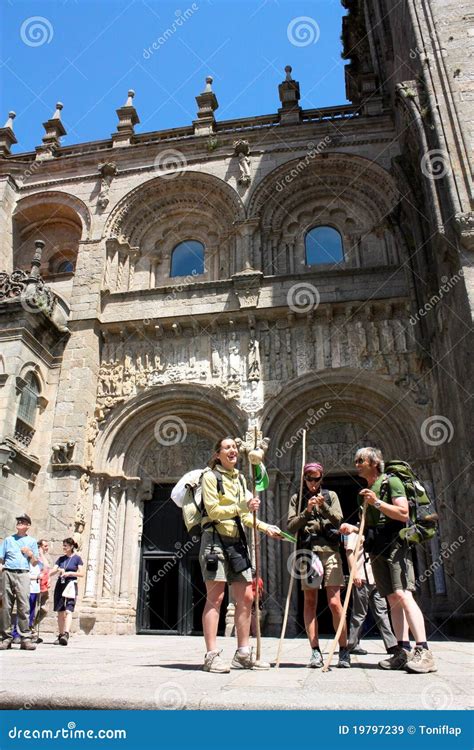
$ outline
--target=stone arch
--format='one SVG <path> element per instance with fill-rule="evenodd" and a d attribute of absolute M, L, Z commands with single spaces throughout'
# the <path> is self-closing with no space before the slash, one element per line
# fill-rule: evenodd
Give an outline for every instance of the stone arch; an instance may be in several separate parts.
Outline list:
<path fill-rule="evenodd" d="M 329 455 L 319 457 L 326 460 L 327 470 L 334 473 L 344 473 L 353 470 L 353 456 L 361 441 L 370 440 L 378 445 L 387 457 L 403 456 L 412 463 L 422 463 L 429 458 L 427 447 L 421 438 L 420 427 L 426 415 L 422 409 L 414 406 L 412 400 L 389 381 L 375 374 L 346 368 L 340 370 L 324 371 L 318 374 L 317 378 L 310 374 L 289 382 L 285 390 L 266 403 L 262 418 L 263 432 L 271 437 L 270 455 L 272 464 L 283 472 L 298 473 L 301 450 L 301 437 L 303 427 L 317 434 L 330 433 L 332 426 L 349 426 L 345 434 L 353 437 L 354 445 L 350 439 L 343 440 L 344 445 L 332 459 Z"/>
<path fill-rule="evenodd" d="M 212 175 L 190 171 L 182 173 L 171 179 L 157 177 L 141 185 L 125 195 L 112 212 L 105 227 L 104 234 L 105 239 L 114 239 L 140 250 L 140 257 L 135 272 L 135 288 L 147 287 L 150 275 L 155 285 L 169 283 L 169 258 L 173 247 L 180 241 L 191 237 L 204 242 L 206 250 L 205 264 L 206 274 L 198 278 L 204 280 L 231 276 L 237 269 L 237 236 L 234 225 L 244 219 L 245 213 L 241 198 L 226 182 Z"/>
<path fill-rule="evenodd" d="M 386 218 L 393 211 L 400 199 L 394 180 L 386 170 L 368 159 L 343 153 L 316 155 L 306 163 L 304 159 L 292 160 L 275 169 L 256 186 L 249 202 L 248 213 L 250 219 L 259 219 L 262 230 L 262 270 L 266 273 L 290 273 L 304 270 L 304 238 L 308 230 L 317 225 L 330 225 L 337 229 L 343 237 L 345 264 L 355 266 L 387 264 L 396 261 L 395 244 Z M 379 238 L 378 252 L 365 252 L 365 237 L 375 232 Z"/>
<path fill-rule="evenodd" d="M 90 238 L 91 219 L 89 210 L 81 200 L 72 195 L 58 191 L 47 191 L 26 196 L 17 203 L 12 219 L 13 223 L 13 253 L 12 266 L 28 271 L 35 249 L 34 240 L 39 239 L 45 241 L 40 272 L 54 291 L 62 292 L 65 297 L 69 297 L 80 241 Z M 65 260 L 72 264 L 72 270 L 63 271 L 60 266 Z"/>
<path fill-rule="evenodd" d="M 244 434 L 246 426 L 246 416 L 236 404 L 230 404 L 215 388 L 195 385 L 172 384 L 154 387 L 125 403 L 121 408 L 116 410 L 98 441 L 95 470 L 116 476 L 134 477 L 154 481 L 158 480 L 146 467 L 146 452 L 161 448 L 166 451 L 169 447 L 180 444 L 186 449 L 187 435 L 199 435 L 207 440 L 207 462 L 215 442 L 220 436 Z M 184 455 L 187 462 L 182 466 L 176 466 L 174 476 L 167 475 L 165 479 L 173 481 L 191 468 L 197 468 L 188 464 L 194 458 L 185 450 Z"/>

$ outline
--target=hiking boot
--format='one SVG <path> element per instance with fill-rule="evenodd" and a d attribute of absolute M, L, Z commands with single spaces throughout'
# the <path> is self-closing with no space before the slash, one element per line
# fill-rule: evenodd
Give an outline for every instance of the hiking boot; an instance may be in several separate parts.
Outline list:
<path fill-rule="evenodd" d="M 399 670 L 404 669 L 410 657 L 410 653 L 403 648 L 399 647 L 395 653 L 388 659 L 383 660 L 378 663 L 379 667 L 386 670 Z"/>
<path fill-rule="evenodd" d="M 252 647 L 248 653 L 242 653 L 237 650 L 235 653 L 230 666 L 235 669 L 242 669 L 265 670 L 270 669 L 271 665 L 267 662 L 261 660 L 257 661 L 256 656 L 252 649 Z"/>
<path fill-rule="evenodd" d="M 312 649 L 312 654 L 309 662 L 307 666 L 310 668 L 322 668 L 324 664 L 322 654 L 318 646 Z"/>
<path fill-rule="evenodd" d="M 68 632 L 63 633 L 65 634 L 59 635 L 58 640 L 59 644 L 63 646 L 68 646 L 69 634 Z"/>
<path fill-rule="evenodd" d="M 20 646 L 20 650 L 36 650 L 36 645 L 31 642 L 31 640 L 27 639 L 22 639 L 21 642 Z"/>
<path fill-rule="evenodd" d="M 350 653 L 350 654 L 357 655 L 367 655 L 368 653 L 369 652 L 358 645 L 352 648 L 351 649 L 348 645 L 348 649 Z"/>
<path fill-rule="evenodd" d="M 203 667 L 203 671 L 215 673 L 226 673 L 230 672 L 230 667 L 221 657 L 222 650 L 218 651 L 211 651 L 206 654 Z"/>
<path fill-rule="evenodd" d="M 346 647 L 339 647 L 339 659 L 337 664 L 338 668 L 351 668 L 351 655 L 349 649 Z"/>
<path fill-rule="evenodd" d="M 58 634 L 55 641 L 54 641 L 53 645 L 60 645 L 60 639 L 62 636 L 62 634 Z"/>
<path fill-rule="evenodd" d="M 6 638 L 7 639 L 3 639 L 0 643 L 0 650 L 6 650 L 11 649 L 12 643 L 12 639 Z"/>
<path fill-rule="evenodd" d="M 15 645 L 19 645 L 21 644 L 21 640 L 20 636 L 14 636 L 12 640 L 12 644 Z"/>
<path fill-rule="evenodd" d="M 405 667 L 406 671 L 416 673 L 422 673 L 436 672 L 437 668 L 435 665 L 433 655 L 431 651 L 420 646 L 415 646 L 410 658 Z"/>

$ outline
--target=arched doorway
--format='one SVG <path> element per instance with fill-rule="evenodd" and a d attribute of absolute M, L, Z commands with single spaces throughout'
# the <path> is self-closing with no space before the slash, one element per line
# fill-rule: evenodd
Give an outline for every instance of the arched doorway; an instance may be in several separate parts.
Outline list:
<path fill-rule="evenodd" d="M 170 491 L 175 482 L 188 470 L 205 466 L 218 437 L 243 434 L 247 420 L 235 404 L 229 404 L 216 388 L 181 384 L 151 387 L 116 409 L 98 441 L 94 496 L 87 566 L 86 588 L 81 617 L 93 622 L 94 632 L 101 632 L 107 623 L 108 632 L 170 633 L 187 634 L 201 631 L 200 618 L 204 601 L 204 590 L 198 562 L 198 544 L 188 538 L 179 510 L 170 499 Z"/>
<path fill-rule="evenodd" d="M 325 487 L 337 491 L 345 520 L 353 520 L 357 513 L 357 495 L 361 485 L 354 471 L 353 459 L 356 449 L 365 445 L 374 445 L 380 448 L 386 457 L 402 457 L 415 465 L 426 465 L 427 449 L 421 438 L 420 425 L 424 417 L 424 412 L 391 383 L 375 374 L 345 369 L 324 371 L 317 376 L 307 375 L 289 382 L 284 390 L 265 405 L 262 423 L 264 434 L 272 438 L 268 459 L 272 481 L 268 506 L 271 511 L 271 521 L 285 526 L 290 496 L 298 491 L 301 462 L 301 441 L 303 429 L 307 430 L 307 445 L 306 458 L 320 461 L 325 467 Z M 289 579 L 288 555 L 292 551 L 289 545 L 283 548 L 280 556 L 267 544 L 266 564 L 271 611 L 268 617 L 267 633 L 278 636 Z M 294 590 L 288 627 L 288 635 L 303 635 L 301 601 L 297 586 Z M 333 632 L 329 613 L 324 613 L 325 601 L 321 595 L 320 608 L 322 632 Z"/>

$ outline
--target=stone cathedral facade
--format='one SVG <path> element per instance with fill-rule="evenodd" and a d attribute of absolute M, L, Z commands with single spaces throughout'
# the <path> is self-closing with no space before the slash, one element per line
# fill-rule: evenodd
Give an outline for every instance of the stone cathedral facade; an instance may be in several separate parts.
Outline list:
<path fill-rule="evenodd" d="M 198 632 L 202 590 L 194 548 L 187 539 L 169 499 L 169 488 L 186 470 L 205 465 L 217 438 L 258 429 L 271 440 L 267 460 L 271 482 L 263 501 L 263 518 L 284 526 L 288 500 L 299 479 L 302 429 L 307 429 L 307 456 L 325 463 L 328 486 L 338 491 L 347 517 L 355 512 L 357 488 L 353 467 L 354 450 L 367 443 L 379 446 L 386 456 L 408 459 L 435 495 L 440 521 L 440 537 L 418 552 L 419 594 L 432 627 L 465 634 L 473 615 L 466 588 L 474 573 L 472 543 L 468 538 L 472 484 L 472 337 L 474 222 L 472 168 L 474 82 L 472 64 L 474 17 L 467 4 L 446 0 L 403 0 L 391 10 L 388 0 L 344 0 L 343 45 L 348 105 L 302 110 L 299 85 L 289 65 L 283 74 L 276 113 L 220 122 L 211 78 L 197 97 L 197 119 L 182 128 L 142 133 L 132 90 L 118 111 L 117 131 L 103 140 L 62 147 L 61 103 L 46 124 L 42 144 L 27 154 L 15 147 L 13 112 L 0 132 L 0 343 L 0 533 L 11 533 L 17 511 L 31 513 L 35 537 L 48 537 L 59 554 L 63 537 L 75 535 L 86 567 L 75 626 L 87 633 Z M 264 634 L 279 634 L 288 581 L 288 545 L 262 539 L 262 562 L 266 593 Z M 295 592 L 290 632 L 298 633 L 298 598 Z"/>

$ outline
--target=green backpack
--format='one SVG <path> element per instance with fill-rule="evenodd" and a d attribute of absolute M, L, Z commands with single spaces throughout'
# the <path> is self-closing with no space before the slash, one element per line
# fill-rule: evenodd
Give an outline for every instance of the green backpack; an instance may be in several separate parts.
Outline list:
<path fill-rule="evenodd" d="M 404 486 L 409 508 L 409 519 L 406 525 L 399 533 L 400 538 L 410 544 L 416 544 L 426 542 L 436 535 L 438 518 L 428 494 L 410 465 L 406 462 L 399 460 L 393 460 L 384 465 L 387 478 L 383 480 L 380 492 L 380 498 L 382 501 L 387 494 L 390 502 L 391 498 L 390 486 L 388 479 L 392 476 L 397 477 Z"/>

